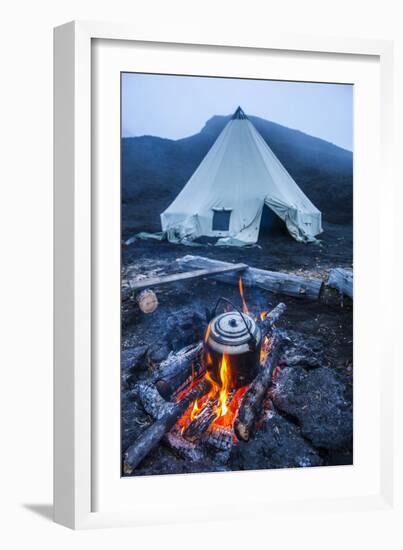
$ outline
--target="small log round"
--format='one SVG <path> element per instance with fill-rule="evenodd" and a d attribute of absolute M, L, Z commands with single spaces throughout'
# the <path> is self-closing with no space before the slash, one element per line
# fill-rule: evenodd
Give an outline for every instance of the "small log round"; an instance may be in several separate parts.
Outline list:
<path fill-rule="evenodd" d="M 150 289 L 145 289 L 135 297 L 140 309 L 143 313 L 148 314 L 153 313 L 157 309 L 158 305 L 158 300 L 155 292 Z"/>

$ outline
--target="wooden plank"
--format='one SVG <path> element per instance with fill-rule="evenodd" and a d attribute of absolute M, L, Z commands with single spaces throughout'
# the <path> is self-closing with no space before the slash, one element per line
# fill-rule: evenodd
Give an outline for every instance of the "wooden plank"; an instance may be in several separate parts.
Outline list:
<path fill-rule="evenodd" d="M 137 290 L 179 281 L 204 277 L 229 272 L 238 272 L 243 271 L 249 267 L 245 264 L 239 263 L 237 264 L 226 264 L 222 266 L 199 269 L 192 271 L 177 273 L 144 279 L 129 283 L 131 290 Z"/>

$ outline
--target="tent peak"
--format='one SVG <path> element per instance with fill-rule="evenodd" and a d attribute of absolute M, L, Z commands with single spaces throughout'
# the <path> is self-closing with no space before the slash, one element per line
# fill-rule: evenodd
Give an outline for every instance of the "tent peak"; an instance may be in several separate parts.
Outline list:
<path fill-rule="evenodd" d="M 245 113 L 241 107 L 239 105 L 238 107 L 234 113 L 232 117 L 232 119 L 247 119 L 247 117 Z"/>

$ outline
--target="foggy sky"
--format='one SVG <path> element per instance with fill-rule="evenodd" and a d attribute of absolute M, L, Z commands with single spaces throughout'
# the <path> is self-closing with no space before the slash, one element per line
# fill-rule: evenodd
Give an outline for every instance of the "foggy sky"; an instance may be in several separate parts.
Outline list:
<path fill-rule="evenodd" d="M 151 135 L 173 139 L 183 138 L 199 132 L 207 120 L 214 115 L 228 115 L 233 113 L 239 104 L 248 115 L 263 118 L 326 140 L 349 150 L 353 149 L 353 133 L 352 129 L 353 109 L 353 89 L 352 85 L 251 80 L 125 73 L 122 76 L 122 133 L 124 137 L 130 136 Z"/>

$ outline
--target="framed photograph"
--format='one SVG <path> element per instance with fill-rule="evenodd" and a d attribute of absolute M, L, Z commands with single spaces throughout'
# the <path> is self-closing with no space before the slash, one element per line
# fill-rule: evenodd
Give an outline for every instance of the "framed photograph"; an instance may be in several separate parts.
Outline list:
<path fill-rule="evenodd" d="M 393 509 L 393 436 L 388 420 L 394 413 L 392 396 L 383 380 L 392 381 L 394 357 L 387 339 L 388 303 L 385 290 L 393 284 L 394 272 L 383 267 L 393 263 L 393 231 L 386 212 L 394 197 L 391 156 L 392 86 L 392 43 L 379 41 L 275 35 L 250 39 L 176 36 L 150 36 L 126 26 L 92 23 L 70 23 L 55 29 L 55 521 L 74 528 L 258 517 L 286 505 L 290 513 L 309 502 L 313 513 L 347 507 L 358 510 Z"/>

